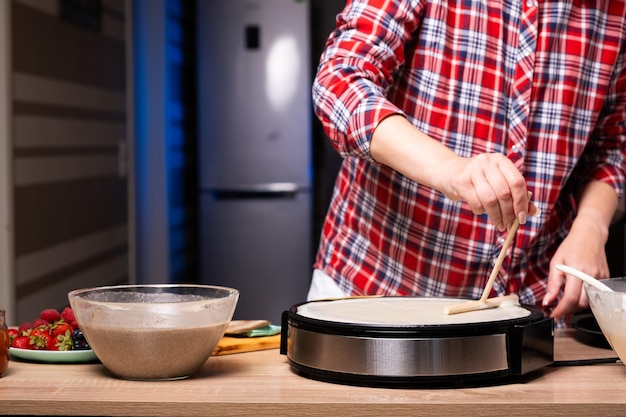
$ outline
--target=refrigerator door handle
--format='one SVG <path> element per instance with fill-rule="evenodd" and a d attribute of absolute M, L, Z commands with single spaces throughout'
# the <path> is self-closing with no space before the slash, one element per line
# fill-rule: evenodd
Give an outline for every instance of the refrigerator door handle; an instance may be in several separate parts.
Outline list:
<path fill-rule="evenodd" d="M 257 199 L 274 199 L 295 198 L 299 190 L 297 183 L 268 183 L 266 184 L 258 184 L 247 186 L 241 186 L 225 188 L 209 189 L 210 193 L 215 200 L 234 200 Z"/>

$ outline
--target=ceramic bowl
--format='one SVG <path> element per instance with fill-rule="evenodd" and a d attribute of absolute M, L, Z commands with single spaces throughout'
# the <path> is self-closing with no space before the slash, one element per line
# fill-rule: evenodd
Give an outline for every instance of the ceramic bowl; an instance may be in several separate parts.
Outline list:
<path fill-rule="evenodd" d="M 584 288 L 589 299 L 590 307 L 597 322 L 605 337 L 622 362 L 626 362 L 626 278 L 612 278 L 599 280 L 613 290 L 613 292 L 606 291 L 602 291 L 586 283 L 584 284 Z"/>

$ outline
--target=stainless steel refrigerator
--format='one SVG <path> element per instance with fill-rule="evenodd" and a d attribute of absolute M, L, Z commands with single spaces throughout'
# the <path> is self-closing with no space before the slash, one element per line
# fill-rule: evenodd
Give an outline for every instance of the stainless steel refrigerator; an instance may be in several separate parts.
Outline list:
<path fill-rule="evenodd" d="M 305 301 L 312 270 L 312 199 L 309 10 L 309 1 L 285 0 L 198 0 L 197 5 L 198 48 L 197 53 L 199 94 L 198 98 L 200 195 L 200 229 L 201 283 L 230 286 L 240 290 L 240 298 L 235 314 L 235 319 L 267 319 L 279 325 L 282 311 L 299 302 Z"/>

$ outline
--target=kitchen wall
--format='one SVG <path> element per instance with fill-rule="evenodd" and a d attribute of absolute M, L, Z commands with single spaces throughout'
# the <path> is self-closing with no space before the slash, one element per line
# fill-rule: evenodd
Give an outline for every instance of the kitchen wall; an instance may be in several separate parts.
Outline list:
<path fill-rule="evenodd" d="M 6 108 L 8 126 L 0 132 L 0 146 L 8 163 L 2 194 L 8 199 L 2 203 L 4 227 L 0 247 L 3 262 L 0 279 L 0 306 L 8 310 L 8 321 L 15 324 L 34 318 L 42 308 L 52 307 L 61 308 L 67 305 L 67 291 L 80 287 L 127 282 L 128 278 L 128 241 L 126 139 L 127 126 L 125 0 L 81 1 L 49 0 L 3 0 L 3 15 L 8 26 L 0 35 L 6 48 L 2 53 L 0 76 L 5 75 L 7 89 L 0 92 L 0 100 Z M 80 9 L 75 6 L 81 5 L 97 9 Z"/>

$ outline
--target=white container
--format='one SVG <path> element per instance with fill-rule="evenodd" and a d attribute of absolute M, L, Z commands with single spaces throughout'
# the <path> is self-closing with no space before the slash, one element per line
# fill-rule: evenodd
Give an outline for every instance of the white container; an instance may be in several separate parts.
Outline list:
<path fill-rule="evenodd" d="M 626 278 L 613 278 L 600 280 L 614 292 L 602 291 L 586 283 L 584 284 L 584 288 L 588 296 L 591 309 L 597 322 L 605 337 L 613 349 L 617 353 L 623 364 L 626 360 Z"/>

